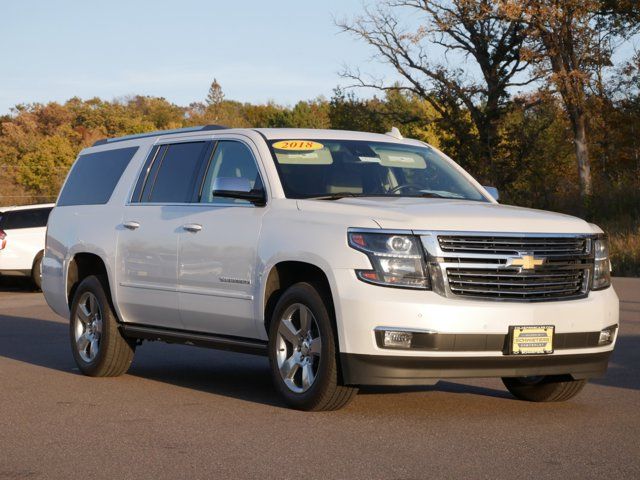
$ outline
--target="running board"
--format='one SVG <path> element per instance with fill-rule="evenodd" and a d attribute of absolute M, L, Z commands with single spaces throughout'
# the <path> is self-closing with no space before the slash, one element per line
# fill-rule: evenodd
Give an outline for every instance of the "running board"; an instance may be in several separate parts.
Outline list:
<path fill-rule="evenodd" d="M 121 323 L 120 328 L 124 336 L 129 338 L 143 340 L 162 341 L 168 343 L 183 344 L 250 354 L 267 356 L 267 342 L 259 340 L 228 336 L 170 329 L 155 327 Z"/>

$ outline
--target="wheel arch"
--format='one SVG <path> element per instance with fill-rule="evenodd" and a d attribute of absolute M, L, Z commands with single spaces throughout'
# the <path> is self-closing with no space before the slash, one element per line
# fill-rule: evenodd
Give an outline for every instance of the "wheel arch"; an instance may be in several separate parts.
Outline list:
<path fill-rule="evenodd" d="M 294 260 L 282 260 L 272 266 L 268 271 L 262 290 L 262 299 L 261 306 L 263 317 L 262 319 L 265 330 L 268 334 L 269 329 L 269 325 L 273 311 L 279 299 L 288 287 L 296 283 L 305 281 L 312 284 L 321 290 L 331 302 L 328 306 L 337 336 L 335 306 L 334 297 L 330 280 L 324 269 L 317 265 L 306 261 Z"/>
<path fill-rule="evenodd" d="M 105 261 L 99 255 L 89 252 L 76 252 L 70 259 L 67 267 L 66 284 L 67 305 L 71 307 L 76 290 L 79 284 L 88 276 L 95 275 L 104 279 L 103 286 L 109 299 L 113 304 L 112 292 L 110 285 L 109 276 Z"/>

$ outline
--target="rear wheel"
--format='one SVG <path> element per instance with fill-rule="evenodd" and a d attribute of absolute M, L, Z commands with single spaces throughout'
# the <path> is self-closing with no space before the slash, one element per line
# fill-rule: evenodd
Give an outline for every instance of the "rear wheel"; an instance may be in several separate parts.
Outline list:
<path fill-rule="evenodd" d="M 557 402 L 569 400 L 577 395 L 583 389 L 587 382 L 586 379 L 575 380 L 567 374 L 563 376 L 548 376 L 526 377 L 504 378 L 502 380 L 507 389 L 517 398 L 523 400 L 537 402 Z"/>
<path fill-rule="evenodd" d="M 31 274 L 31 279 L 35 289 L 39 291 L 41 290 L 42 280 L 42 266 L 43 252 L 39 252 L 36 256 L 33 263 Z"/>
<path fill-rule="evenodd" d="M 333 326 L 327 305 L 329 300 L 310 284 L 302 282 L 290 287 L 282 296 L 275 307 L 269 330 L 269 357 L 272 376 L 275 386 L 287 404 L 293 408 L 310 411 L 338 410 L 348 404 L 357 393 L 357 389 L 339 384 L 337 358 L 337 351 Z"/>
<path fill-rule="evenodd" d="M 97 377 L 119 376 L 126 373 L 133 359 L 135 348 L 135 344 L 121 335 L 112 306 L 105 292 L 106 279 L 95 276 L 89 276 L 82 281 L 76 290 L 72 304 L 70 324 L 70 336 L 71 346 L 74 358 L 79 368 L 85 375 Z"/>

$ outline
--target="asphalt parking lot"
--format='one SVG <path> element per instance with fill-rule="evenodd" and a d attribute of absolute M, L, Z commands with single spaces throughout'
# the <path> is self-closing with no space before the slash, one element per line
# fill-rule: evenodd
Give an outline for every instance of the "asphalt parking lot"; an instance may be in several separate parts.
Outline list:
<path fill-rule="evenodd" d="M 41 294 L 5 282 L 0 285 L 0 479 L 105 478 L 260 478 L 418 479 L 429 478 L 640 478 L 640 279 L 616 279 L 615 286 L 621 298 L 621 335 L 607 375 L 590 383 L 576 400 L 561 404 L 533 404 L 513 400 L 497 379 L 444 381 L 432 387 L 387 390 L 366 389 L 346 410 L 312 414 L 288 410 L 280 402 L 270 384 L 266 358 L 150 342 L 138 348 L 131 371 L 121 378 L 97 379 L 82 376 L 75 367 L 68 345 L 68 324 L 49 310 Z"/>

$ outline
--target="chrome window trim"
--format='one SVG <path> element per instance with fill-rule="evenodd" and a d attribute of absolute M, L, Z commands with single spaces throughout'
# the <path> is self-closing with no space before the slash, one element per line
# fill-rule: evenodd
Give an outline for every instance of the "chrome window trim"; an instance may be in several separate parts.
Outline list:
<path fill-rule="evenodd" d="M 134 182 L 130 189 L 125 206 L 190 206 L 213 207 L 235 207 L 264 208 L 269 205 L 271 198 L 270 184 L 264 180 L 268 177 L 263 169 L 258 150 L 256 145 L 252 143 L 250 138 L 240 134 L 224 132 L 219 134 L 212 134 L 213 131 L 205 131 L 209 135 L 203 136 L 204 135 L 173 138 L 158 138 L 150 147 L 146 153 L 141 165 L 138 169 Z M 178 143 L 191 143 L 200 141 L 204 142 L 235 141 L 239 142 L 247 147 L 252 156 L 265 191 L 265 205 L 259 207 L 253 204 L 235 204 L 214 202 L 214 203 L 189 202 L 177 203 L 151 202 L 133 202 L 132 197 L 136 187 L 140 175 L 145 174 L 147 177 L 149 172 L 143 172 L 146 163 L 153 148 L 157 146 L 159 147 L 149 165 L 149 170 L 157 159 L 157 155 L 162 146 Z M 211 156 L 207 161 L 207 169 L 212 159 L 216 149 L 214 149 Z M 203 133 L 199 131 L 194 133 Z"/>
<path fill-rule="evenodd" d="M 259 208 L 252 204 L 239 204 L 217 203 L 188 203 L 190 202 L 182 203 L 173 203 L 151 202 L 145 202 L 143 203 L 127 203 L 126 206 L 137 206 L 144 207 L 142 206 L 169 207 L 232 207 Z"/>

